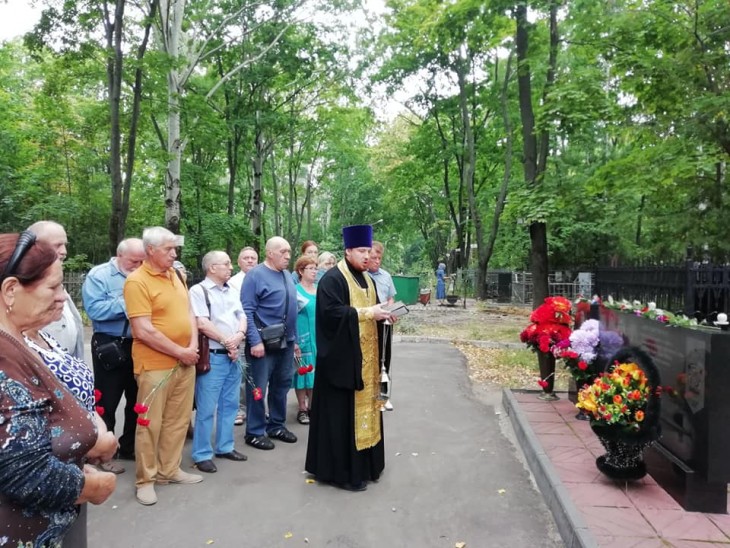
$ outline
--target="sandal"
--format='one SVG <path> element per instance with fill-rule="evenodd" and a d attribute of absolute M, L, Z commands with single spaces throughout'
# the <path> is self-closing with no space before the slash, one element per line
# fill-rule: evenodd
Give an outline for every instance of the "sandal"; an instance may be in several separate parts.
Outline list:
<path fill-rule="evenodd" d="M 109 462 L 98 464 L 98 469 L 105 472 L 109 472 L 117 475 L 125 472 L 125 468 L 121 465 L 112 461 Z"/>
<path fill-rule="evenodd" d="M 302 410 L 300 410 L 297 415 L 297 420 L 300 424 L 304 425 L 308 425 L 310 422 L 309 414 L 308 411 Z"/>

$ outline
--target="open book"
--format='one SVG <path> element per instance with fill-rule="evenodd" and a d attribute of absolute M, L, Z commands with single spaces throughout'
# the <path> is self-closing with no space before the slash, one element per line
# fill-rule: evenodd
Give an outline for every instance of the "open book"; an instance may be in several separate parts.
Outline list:
<path fill-rule="evenodd" d="M 393 316 L 398 317 L 408 314 L 409 310 L 405 304 L 401 301 L 397 301 L 390 305 L 382 305 L 383 309 L 391 313 Z"/>

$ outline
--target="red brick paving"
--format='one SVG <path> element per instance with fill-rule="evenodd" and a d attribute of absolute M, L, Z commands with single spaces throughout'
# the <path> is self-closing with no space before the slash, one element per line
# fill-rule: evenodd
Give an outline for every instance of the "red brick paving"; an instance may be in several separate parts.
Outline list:
<path fill-rule="evenodd" d="M 591 430 L 588 421 L 575 420 L 576 410 L 573 404 L 564 397 L 554 402 L 537 401 L 535 393 L 513 392 L 514 397 L 576 507 L 600 547 L 641 548 L 657 547 L 668 548 L 708 548 L 714 546 L 730 547 L 730 515 L 687 512 L 648 475 L 639 481 L 627 483 L 614 482 L 601 474 L 595 466 L 595 457 L 604 453 L 603 448 Z"/>

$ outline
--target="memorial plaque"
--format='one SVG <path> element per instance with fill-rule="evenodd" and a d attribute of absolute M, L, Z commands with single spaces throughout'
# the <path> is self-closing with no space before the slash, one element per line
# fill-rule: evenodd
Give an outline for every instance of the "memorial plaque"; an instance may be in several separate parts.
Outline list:
<path fill-rule="evenodd" d="M 615 341 L 622 339 L 625 345 L 641 347 L 652 357 L 660 373 L 661 385 L 671 389 L 662 397 L 660 423 L 662 434 L 658 442 L 661 446 L 661 454 L 676 460 L 674 469 L 681 468 L 689 478 L 686 485 L 693 484 L 683 495 L 683 501 L 673 494 L 688 510 L 715 511 L 725 512 L 726 484 L 730 482 L 730 438 L 725 434 L 730 423 L 730 332 L 722 332 L 718 329 L 697 327 L 691 328 L 669 326 L 655 320 L 609 309 L 601 309 L 601 335 Z M 710 500 L 711 510 L 706 506 L 691 508 L 693 504 L 691 489 L 701 493 L 700 506 Z"/>

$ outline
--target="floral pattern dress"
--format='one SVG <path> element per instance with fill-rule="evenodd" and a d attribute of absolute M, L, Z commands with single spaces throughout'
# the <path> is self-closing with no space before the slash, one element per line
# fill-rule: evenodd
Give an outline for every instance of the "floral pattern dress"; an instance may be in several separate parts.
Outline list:
<path fill-rule="evenodd" d="M 26 343 L 32 350 L 36 351 L 53 374 L 66 386 L 82 405 L 92 412 L 95 411 L 94 376 L 92 369 L 83 361 L 73 356 L 68 352 L 50 335 L 40 330 L 39 334 L 50 347 L 50 349 L 42 347 L 28 337 L 24 337 Z"/>
<path fill-rule="evenodd" d="M 94 446 L 97 436 L 93 414 L 79 404 L 75 397 L 25 345 L 0 329 L 0 547 L 57 548 L 79 513 L 75 504 L 85 483 L 82 465 L 84 455 Z"/>
<path fill-rule="evenodd" d="M 298 302 L 303 303 L 307 303 L 299 309 L 297 320 L 297 329 L 298 337 L 297 342 L 301 351 L 301 366 L 315 365 L 317 352 L 316 343 L 315 317 L 316 303 L 316 294 L 311 294 L 306 291 L 303 286 L 297 283 L 296 287 L 298 294 Z M 314 382 L 314 371 L 311 371 L 301 376 L 295 368 L 292 384 L 293 388 L 298 389 L 312 389 Z"/>

